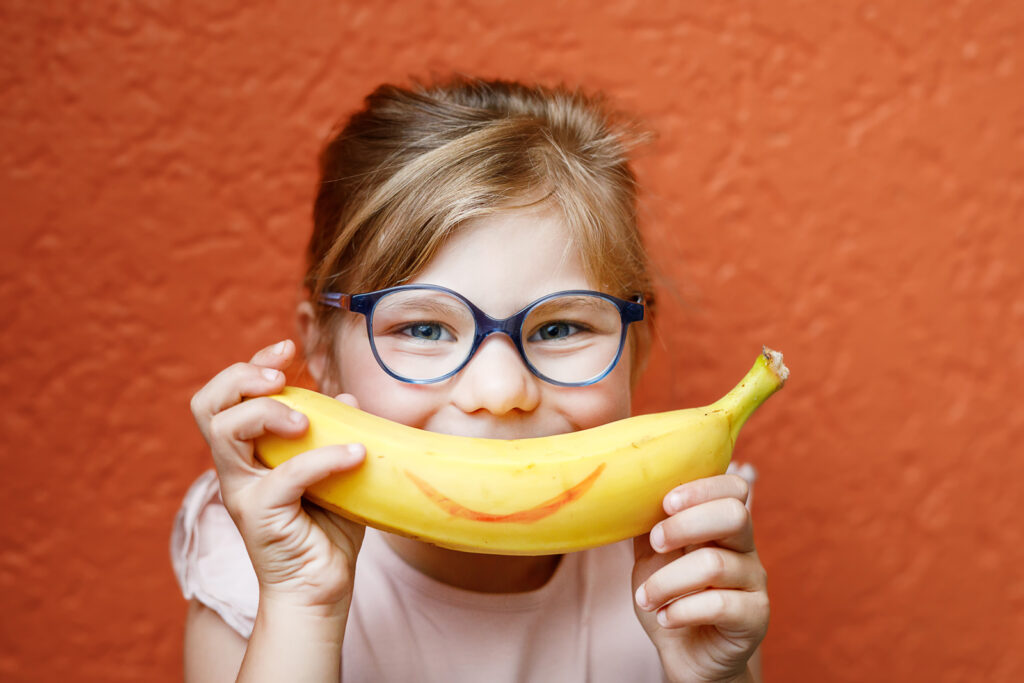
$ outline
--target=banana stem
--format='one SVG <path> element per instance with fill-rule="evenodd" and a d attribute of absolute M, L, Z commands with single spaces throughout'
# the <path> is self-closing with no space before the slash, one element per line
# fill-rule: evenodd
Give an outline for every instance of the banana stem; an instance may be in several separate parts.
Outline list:
<path fill-rule="evenodd" d="M 782 353 L 762 346 L 762 351 L 749 372 L 731 391 L 709 407 L 713 410 L 722 410 L 730 416 L 731 436 L 734 444 L 742 425 L 766 399 L 782 387 L 789 375 L 789 369 L 784 365 Z"/>

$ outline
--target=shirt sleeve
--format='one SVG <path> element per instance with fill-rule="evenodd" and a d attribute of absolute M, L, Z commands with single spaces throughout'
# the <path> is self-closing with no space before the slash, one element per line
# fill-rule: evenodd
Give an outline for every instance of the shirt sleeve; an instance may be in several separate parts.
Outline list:
<path fill-rule="evenodd" d="M 240 534 L 222 502 L 218 478 L 214 469 L 201 474 L 189 489 L 176 516 L 171 536 L 170 551 L 172 565 L 176 578 L 184 596 L 187 600 L 195 599 L 216 612 L 230 627 L 245 638 L 250 638 L 258 604 L 258 582 Z"/>

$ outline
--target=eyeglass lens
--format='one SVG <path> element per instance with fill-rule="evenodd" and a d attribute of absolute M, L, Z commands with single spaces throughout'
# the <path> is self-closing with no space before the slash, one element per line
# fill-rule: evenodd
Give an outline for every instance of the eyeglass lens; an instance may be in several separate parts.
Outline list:
<path fill-rule="evenodd" d="M 381 361 L 392 373 L 408 379 L 421 381 L 439 378 L 458 368 L 466 359 L 471 351 L 476 330 L 473 312 L 463 301 L 445 292 L 434 290 L 400 290 L 381 297 L 372 313 L 372 341 Z M 617 305 L 601 297 L 586 295 L 566 295 L 544 301 L 530 310 L 520 331 L 526 358 L 539 374 L 558 382 L 581 384 L 602 374 L 614 360 L 619 351 L 622 323 Z"/>

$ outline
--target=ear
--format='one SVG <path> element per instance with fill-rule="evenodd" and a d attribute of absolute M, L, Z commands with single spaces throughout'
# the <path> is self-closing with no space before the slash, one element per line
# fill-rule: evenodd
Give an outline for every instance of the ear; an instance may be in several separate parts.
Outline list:
<path fill-rule="evenodd" d="M 318 332 L 314 308 L 309 301 L 303 301 L 297 306 L 296 319 L 299 337 L 301 341 L 307 369 L 319 388 L 324 386 L 326 368 L 326 350 Z"/>
<path fill-rule="evenodd" d="M 631 369 L 631 387 L 635 388 L 640 378 L 643 374 L 647 366 L 652 345 L 652 330 L 649 322 L 645 320 L 633 324 L 630 329 Z"/>

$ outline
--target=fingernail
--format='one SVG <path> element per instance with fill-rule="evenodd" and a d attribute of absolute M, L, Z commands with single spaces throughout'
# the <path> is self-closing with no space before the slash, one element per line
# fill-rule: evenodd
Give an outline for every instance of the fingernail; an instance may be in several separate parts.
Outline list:
<path fill-rule="evenodd" d="M 276 355 L 283 355 L 286 345 L 286 341 L 279 341 L 272 349 L 272 353 Z"/>
<path fill-rule="evenodd" d="M 660 550 L 665 544 L 665 534 L 661 524 L 654 527 L 650 533 L 650 540 L 652 547 L 656 550 Z"/>
<path fill-rule="evenodd" d="M 302 423 L 304 419 L 304 415 L 297 411 L 292 410 L 289 415 L 288 419 L 292 422 L 296 424 Z"/>
<path fill-rule="evenodd" d="M 637 603 L 641 608 L 645 609 L 649 609 L 648 598 L 645 586 L 643 584 L 637 589 L 635 598 Z"/>
<path fill-rule="evenodd" d="M 265 379 L 269 381 L 275 381 L 280 377 L 280 372 L 276 370 L 269 368 L 264 368 L 261 372 Z"/>
<path fill-rule="evenodd" d="M 353 458 L 357 458 L 361 457 L 366 454 L 365 447 L 361 444 L 349 444 L 347 447 L 349 453 Z"/>
<path fill-rule="evenodd" d="M 677 492 L 670 494 L 667 499 L 667 506 L 671 514 L 680 511 L 682 504 L 682 495 Z"/>
<path fill-rule="evenodd" d="M 661 626 L 668 626 L 668 617 L 666 609 L 662 609 L 657 612 L 657 620 Z"/>

